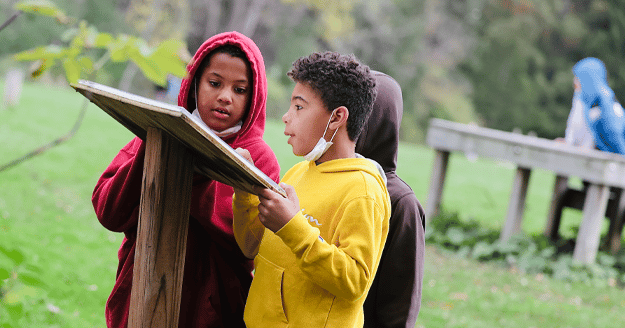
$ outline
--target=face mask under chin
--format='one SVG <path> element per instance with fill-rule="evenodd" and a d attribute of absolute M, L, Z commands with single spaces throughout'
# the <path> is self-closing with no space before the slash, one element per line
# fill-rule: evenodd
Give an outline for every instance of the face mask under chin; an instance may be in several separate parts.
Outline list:
<path fill-rule="evenodd" d="M 317 143 L 313 149 L 307 154 L 303 156 L 305 160 L 312 161 L 316 161 L 333 145 L 332 141 L 338 129 L 333 134 L 330 141 L 326 141 L 324 137 L 326 133 L 330 123 L 334 111 L 333 111 L 322 136 Z"/>

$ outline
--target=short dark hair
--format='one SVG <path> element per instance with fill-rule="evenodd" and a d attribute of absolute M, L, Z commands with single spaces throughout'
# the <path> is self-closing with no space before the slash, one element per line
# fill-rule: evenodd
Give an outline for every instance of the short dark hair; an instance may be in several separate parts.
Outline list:
<path fill-rule="evenodd" d="M 194 91 L 199 78 L 200 79 L 204 71 L 209 64 L 211 59 L 215 54 L 222 53 L 228 54 L 232 57 L 242 59 L 246 64 L 251 74 L 253 80 L 253 71 L 252 73 L 250 62 L 245 52 L 240 48 L 236 45 L 232 44 L 224 44 L 213 49 L 210 53 L 205 56 L 200 64 L 196 70 L 193 77 L 193 83 L 190 89 L 188 98 L 187 103 L 188 108 L 195 108 L 195 98 Z M 253 81 L 250 81 L 250 85 L 253 85 Z"/>
<path fill-rule="evenodd" d="M 232 57 L 239 58 L 243 60 L 249 66 L 249 60 L 246 55 L 244 51 L 237 46 L 233 44 L 225 44 L 214 49 L 207 55 L 204 58 L 196 70 L 195 77 L 201 76 L 206 68 L 209 64 L 211 59 L 215 54 L 222 53 L 228 54 Z"/>
<path fill-rule="evenodd" d="M 352 55 L 344 55 L 334 52 L 317 52 L 308 56 L 300 58 L 294 62 L 287 74 L 293 81 L 305 84 L 317 92 L 329 112 L 340 106 L 345 106 L 349 112 L 347 124 L 348 137 L 353 141 L 357 140 L 366 121 L 371 113 L 376 94 L 375 81 L 368 66 L 361 63 Z"/>

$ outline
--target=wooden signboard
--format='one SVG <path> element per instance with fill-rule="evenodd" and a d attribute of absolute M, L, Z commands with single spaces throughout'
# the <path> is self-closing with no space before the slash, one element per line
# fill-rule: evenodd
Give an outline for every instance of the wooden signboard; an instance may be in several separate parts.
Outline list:
<path fill-rule="evenodd" d="M 159 129 L 170 135 L 188 147 L 195 156 L 195 167 L 198 172 L 212 179 L 248 192 L 253 193 L 252 186 L 261 186 L 275 191 L 286 197 L 285 191 L 261 171 L 238 154 L 226 143 L 212 132 L 204 127 L 185 108 L 150 99 L 126 92 L 90 81 L 81 80 L 71 86 L 139 137 L 146 141 L 147 131 L 150 127 Z"/>
<path fill-rule="evenodd" d="M 186 109 L 142 97 L 89 81 L 80 81 L 71 86 L 147 143 L 146 147 L 137 235 L 131 300 L 128 327 L 177 327 L 179 321 L 180 305 L 190 206 L 192 179 L 194 170 L 212 179 L 254 194 L 253 186 L 259 186 L 274 190 L 286 197 L 285 191 L 252 164 L 248 162 L 187 111 Z"/>

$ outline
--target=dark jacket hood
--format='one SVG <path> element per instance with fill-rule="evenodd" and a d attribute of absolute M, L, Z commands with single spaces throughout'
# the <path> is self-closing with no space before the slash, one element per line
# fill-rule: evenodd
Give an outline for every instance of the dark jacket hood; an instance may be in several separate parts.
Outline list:
<path fill-rule="evenodd" d="M 240 131 L 230 136 L 224 138 L 233 148 L 238 147 L 243 147 L 250 143 L 262 137 L 265 125 L 267 89 L 267 83 L 263 58 L 259 49 L 251 39 L 241 33 L 235 32 L 226 32 L 215 35 L 204 42 L 196 52 L 191 61 L 187 67 L 187 76 L 182 80 L 178 100 L 178 105 L 184 107 L 191 113 L 195 108 L 189 108 L 188 102 L 189 96 L 196 71 L 206 56 L 214 49 L 223 45 L 230 44 L 238 46 L 247 56 L 253 75 L 253 89 L 249 108 Z"/>
<path fill-rule="evenodd" d="M 371 115 L 364 126 L 361 134 L 356 143 L 356 152 L 379 163 L 386 173 L 395 171 L 397 164 L 397 153 L 399 141 L 399 132 L 403 111 L 402 91 L 398 83 L 391 77 L 383 73 L 376 71 L 371 71 L 376 80 L 377 95 Z"/>

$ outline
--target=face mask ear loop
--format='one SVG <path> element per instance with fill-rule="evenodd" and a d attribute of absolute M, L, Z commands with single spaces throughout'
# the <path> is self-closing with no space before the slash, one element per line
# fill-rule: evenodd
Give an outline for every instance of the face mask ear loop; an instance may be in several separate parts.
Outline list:
<path fill-rule="evenodd" d="M 331 122 L 331 118 L 330 118 L 328 122 L 324 131 L 324 133 L 322 137 L 323 138 L 325 139 L 325 135 L 329 126 L 330 122 Z M 336 134 L 338 130 L 339 129 L 336 129 L 329 142 L 332 142 L 334 137 Z M 331 115 L 332 118 L 332 115 L 334 115 L 335 111 L 336 110 L 334 110 Z"/>
<path fill-rule="evenodd" d="M 197 92 L 197 79 L 194 78 L 195 85 L 194 89 L 195 93 L 195 99 L 196 109 L 200 110 L 198 108 Z"/>

